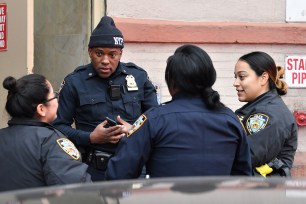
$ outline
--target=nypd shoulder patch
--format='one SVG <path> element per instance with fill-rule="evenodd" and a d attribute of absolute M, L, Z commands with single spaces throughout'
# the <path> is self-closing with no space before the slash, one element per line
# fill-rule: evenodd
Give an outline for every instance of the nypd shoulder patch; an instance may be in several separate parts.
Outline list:
<path fill-rule="evenodd" d="M 127 138 L 128 137 L 138 130 L 144 123 L 147 119 L 147 118 L 143 113 L 134 123 L 132 128 L 131 128 L 127 134 Z"/>
<path fill-rule="evenodd" d="M 265 128 L 268 122 L 269 118 L 267 115 L 261 113 L 257 113 L 249 116 L 246 122 L 246 126 L 249 133 L 252 134 L 256 133 Z"/>
<path fill-rule="evenodd" d="M 69 140 L 65 138 L 56 139 L 58 144 L 61 148 L 66 153 L 74 159 L 77 160 L 80 158 L 80 154 L 78 150 L 73 143 Z"/>

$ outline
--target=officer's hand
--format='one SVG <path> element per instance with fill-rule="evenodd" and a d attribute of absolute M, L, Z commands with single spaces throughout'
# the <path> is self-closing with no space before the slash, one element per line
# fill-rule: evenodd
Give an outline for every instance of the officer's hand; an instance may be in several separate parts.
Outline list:
<path fill-rule="evenodd" d="M 107 128 L 103 127 L 106 125 L 107 125 L 107 121 L 105 120 L 96 127 L 90 135 L 90 140 L 92 144 L 114 143 L 116 143 L 126 134 L 122 133 L 123 129 L 123 125 L 118 125 Z"/>
<path fill-rule="evenodd" d="M 123 133 L 126 133 L 127 134 L 129 130 L 134 126 L 125 121 L 118 115 L 117 117 L 117 121 L 121 124 L 123 125 L 123 130 L 122 128 Z"/>

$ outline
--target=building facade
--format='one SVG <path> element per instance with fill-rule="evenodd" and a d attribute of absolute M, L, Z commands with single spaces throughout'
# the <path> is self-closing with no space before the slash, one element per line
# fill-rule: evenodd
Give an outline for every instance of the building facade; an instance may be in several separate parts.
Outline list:
<path fill-rule="evenodd" d="M 0 69 L 1 81 L 8 73 L 17 77 L 30 72 L 45 74 L 57 90 L 63 78 L 78 66 L 89 62 L 87 51 L 87 45 L 91 30 L 96 26 L 103 14 L 113 17 L 118 28 L 122 31 L 125 38 L 125 44 L 122 61 L 127 62 L 131 61 L 146 69 L 151 79 L 159 88 L 161 103 L 171 99 L 164 78 L 164 73 L 167 58 L 172 54 L 178 46 L 189 43 L 198 45 L 208 52 L 212 59 L 217 72 L 217 81 L 214 87 L 220 94 L 222 102 L 233 110 L 244 105 L 238 101 L 233 83 L 234 79 L 234 67 L 238 58 L 244 54 L 254 51 L 264 51 L 271 55 L 279 66 L 286 67 L 288 57 L 306 58 L 306 3 L 302 0 L 234 0 L 230 1 L 218 0 L 193 0 L 189 1 L 179 0 L 144 0 L 140 1 L 136 0 L 62 0 L 58 1 L 50 0 L 39 1 L 27 0 L 1 0 L 8 6 L 8 46 L 7 51 L 0 51 L 0 67 L 5 67 L 9 70 Z M 292 112 L 306 110 L 306 71 L 299 62 L 298 86 L 290 87 L 287 95 L 282 98 Z M 305 176 L 306 154 L 306 126 L 299 126 L 299 143 L 293 170 L 293 176 Z M 5 111 L 0 111 L 2 127 L 6 125 L 6 118 Z M 19 12 L 15 4 L 27 7 L 27 12 Z M 28 34 L 27 40 L 19 38 L 21 32 Z M 26 28 L 21 29 L 20 20 L 25 22 Z M 17 50 L 21 53 L 17 60 L 15 54 Z M 0 95 L 6 94 L 2 88 Z M 4 102 L 0 106 L 4 110 Z M 33 36 L 32 42 L 29 36 Z M 18 50 L 18 46 L 23 48 Z M 32 34 L 28 30 L 32 30 Z"/>

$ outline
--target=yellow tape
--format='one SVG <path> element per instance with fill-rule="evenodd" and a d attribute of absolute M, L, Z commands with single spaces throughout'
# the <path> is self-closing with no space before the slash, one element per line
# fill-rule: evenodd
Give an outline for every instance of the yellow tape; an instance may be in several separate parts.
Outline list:
<path fill-rule="evenodd" d="M 263 176 L 266 177 L 266 175 L 267 175 L 273 172 L 273 169 L 269 166 L 266 164 L 263 165 L 259 167 L 256 167 L 257 172 Z"/>

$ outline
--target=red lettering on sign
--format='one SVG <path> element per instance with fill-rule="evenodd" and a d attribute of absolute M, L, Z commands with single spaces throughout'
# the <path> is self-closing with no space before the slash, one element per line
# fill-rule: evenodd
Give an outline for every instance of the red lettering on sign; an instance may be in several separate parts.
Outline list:
<path fill-rule="evenodd" d="M 303 84 L 305 80 L 306 83 L 306 73 L 304 72 L 293 72 L 292 75 L 292 84 Z"/>
<path fill-rule="evenodd" d="M 304 70 L 305 68 L 304 60 L 302 59 L 301 58 L 299 65 L 299 70 Z"/>
<path fill-rule="evenodd" d="M 306 61 L 305 61 L 306 59 L 292 58 L 288 58 L 287 61 L 287 70 L 306 70 L 306 65 L 305 67 Z"/>
<path fill-rule="evenodd" d="M 7 8 L 6 4 L 0 4 L 0 51 L 4 51 L 7 50 L 7 20 L 6 14 L 7 16 Z"/>
<path fill-rule="evenodd" d="M 301 82 L 303 85 L 304 81 L 305 79 L 306 81 L 306 73 L 305 72 L 301 73 L 302 75 L 301 79 L 302 77 L 302 82 Z"/>
<path fill-rule="evenodd" d="M 294 56 L 288 56 L 286 59 L 286 63 L 285 68 L 286 66 L 285 74 L 285 78 L 287 83 L 289 87 L 305 87 L 306 89 L 306 55 L 296 55 Z"/>
<path fill-rule="evenodd" d="M 294 60 L 293 58 L 294 64 L 294 70 L 298 69 L 297 68 L 297 63 L 298 59 L 296 57 Z"/>
<path fill-rule="evenodd" d="M 298 73 L 294 72 L 292 74 L 292 84 L 295 84 L 295 80 L 297 79 L 297 74 Z"/>
<path fill-rule="evenodd" d="M 289 58 L 287 60 L 288 67 L 287 65 L 287 70 L 292 70 L 293 69 L 292 66 L 292 60 L 293 59 Z"/>

